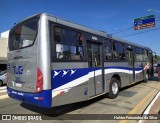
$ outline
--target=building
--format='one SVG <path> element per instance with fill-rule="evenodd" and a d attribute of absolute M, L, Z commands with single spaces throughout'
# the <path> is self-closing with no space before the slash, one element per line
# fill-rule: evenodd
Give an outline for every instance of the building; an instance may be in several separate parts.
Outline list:
<path fill-rule="evenodd" d="M 6 69 L 7 59 L 7 54 L 8 40 L 9 31 L 7 31 L 0 34 L 0 71 L 5 70 Z"/>
<path fill-rule="evenodd" d="M 1 33 L 0 36 L 0 37 L 4 38 L 8 38 L 9 34 L 9 31 L 11 30 L 7 30 L 7 31 Z"/>

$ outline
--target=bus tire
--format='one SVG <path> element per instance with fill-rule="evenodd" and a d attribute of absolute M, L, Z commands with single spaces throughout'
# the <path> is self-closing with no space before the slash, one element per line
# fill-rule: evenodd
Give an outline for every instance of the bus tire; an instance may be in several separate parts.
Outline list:
<path fill-rule="evenodd" d="M 116 78 L 112 78 L 109 85 L 109 91 L 107 95 L 109 98 L 113 99 L 117 97 L 119 93 L 119 80 Z"/>

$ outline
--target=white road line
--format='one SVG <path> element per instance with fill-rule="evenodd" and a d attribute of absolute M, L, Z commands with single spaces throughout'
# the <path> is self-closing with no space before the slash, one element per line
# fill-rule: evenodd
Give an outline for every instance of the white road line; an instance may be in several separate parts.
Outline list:
<path fill-rule="evenodd" d="M 7 92 L 7 90 L 0 90 L 0 93 L 5 92 Z"/>
<path fill-rule="evenodd" d="M 150 110 L 153 105 L 157 99 L 160 95 L 160 90 L 158 93 L 149 105 L 145 111 L 142 116 L 144 116 L 149 113 Z M 143 123 L 143 120 L 139 120 L 139 122 L 137 123 Z"/>
<path fill-rule="evenodd" d="M 3 99 L 9 98 L 10 97 L 6 94 L 7 95 L 2 95 L 0 96 L 0 100 Z"/>
<path fill-rule="evenodd" d="M 6 89 L 6 85 L 5 87 L 0 87 L 0 90 Z"/>

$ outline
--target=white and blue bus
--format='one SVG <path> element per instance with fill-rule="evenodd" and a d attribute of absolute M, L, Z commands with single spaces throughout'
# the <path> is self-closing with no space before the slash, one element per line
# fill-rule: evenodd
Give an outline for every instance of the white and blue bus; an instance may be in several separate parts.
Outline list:
<path fill-rule="evenodd" d="M 46 14 L 39 14 L 28 18 L 15 25 L 10 31 L 8 47 L 8 60 L 7 85 L 8 95 L 12 98 L 19 100 L 25 103 L 47 108 L 83 101 L 89 100 L 101 95 L 106 94 L 111 98 L 117 98 L 120 89 L 134 82 L 147 81 L 153 74 L 153 69 L 152 64 L 153 60 L 152 56 L 152 52 L 150 48 L 136 44 L 114 37 L 108 37 L 105 32 L 92 29 Z"/>

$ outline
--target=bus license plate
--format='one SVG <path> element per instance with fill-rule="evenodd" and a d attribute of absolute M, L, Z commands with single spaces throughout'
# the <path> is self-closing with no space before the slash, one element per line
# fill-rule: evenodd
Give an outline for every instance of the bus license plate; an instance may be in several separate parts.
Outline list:
<path fill-rule="evenodd" d="M 20 83 L 16 83 L 14 84 L 18 87 L 22 87 L 22 84 Z"/>

